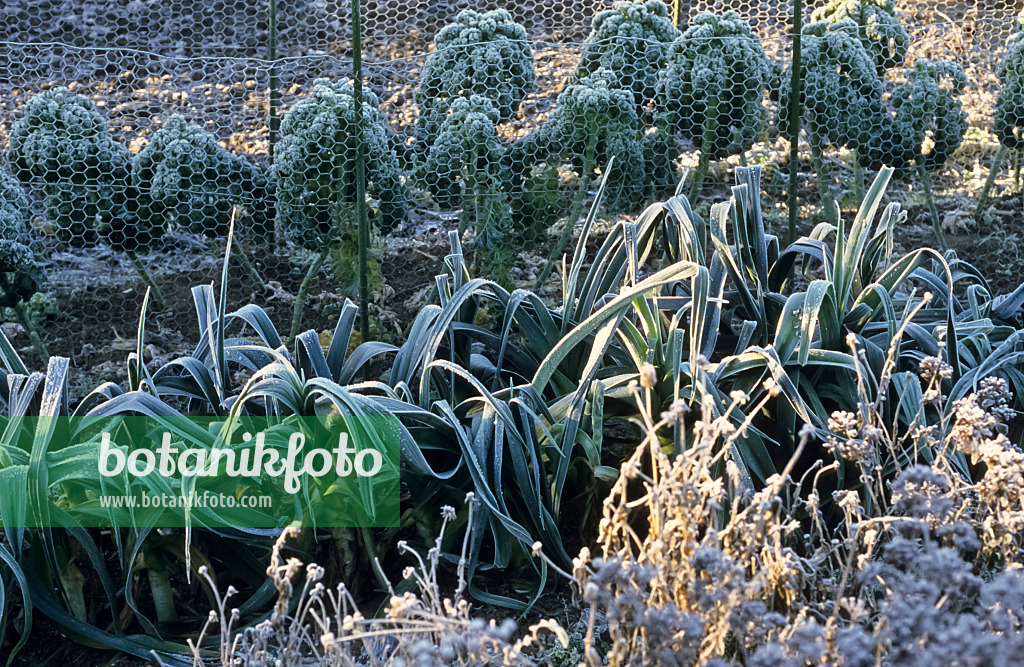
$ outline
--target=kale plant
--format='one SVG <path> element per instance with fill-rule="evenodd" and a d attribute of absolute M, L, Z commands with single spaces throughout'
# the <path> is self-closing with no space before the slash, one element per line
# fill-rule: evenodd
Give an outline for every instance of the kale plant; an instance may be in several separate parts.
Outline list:
<path fill-rule="evenodd" d="M 15 240 L 4 237 L 0 239 L 0 311 L 9 307 L 15 314 L 28 335 L 43 363 L 47 363 L 49 358 L 45 347 L 29 315 L 25 303 L 42 290 L 45 283 L 45 275 L 42 263 L 28 246 Z"/>
<path fill-rule="evenodd" d="M 824 21 L 835 23 L 846 20 L 852 21 L 855 25 L 856 34 L 875 64 L 877 74 L 880 76 L 886 71 L 904 63 L 910 39 L 905 29 L 896 16 L 896 8 L 894 0 L 830 0 L 827 4 L 814 11 L 811 16 L 813 22 Z"/>
<path fill-rule="evenodd" d="M 44 187 L 47 217 L 61 240 L 77 245 L 94 243 L 98 238 L 97 225 L 116 224 L 129 218 L 131 152 L 109 134 L 106 122 L 93 102 L 85 96 L 73 94 L 66 88 L 54 88 L 31 97 L 26 104 L 23 117 L 12 125 L 9 141 L 8 161 L 15 176 L 24 183 L 41 183 Z"/>
<path fill-rule="evenodd" d="M 272 207 L 269 181 L 263 172 L 244 158 L 232 153 L 218 143 L 214 136 L 199 126 L 189 124 L 185 117 L 175 114 L 155 133 L 136 158 L 131 180 L 138 194 L 138 218 L 156 231 L 174 223 L 193 232 L 213 237 L 223 236 L 226 232 L 233 207 L 239 206 L 246 210 L 256 236 L 263 240 L 272 234 Z"/>
<path fill-rule="evenodd" d="M 311 94 L 294 105 L 282 119 L 280 140 L 276 147 L 272 175 L 276 186 L 278 218 L 286 232 L 297 242 L 319 254 L 319 259 L 312 264 L 296 301 L 293 334 L 297 333 L 305 291 L 329 253 L 339 245 L 356 243 L 356 149 L 360 138 L 352 84 L 319 79 L 313 82 Z M 372 222 L 379 233 L 386 234 L 403 219 L 407 205 L 407 195 L 396 152 L 398 141 L 379 107 L 379 100 L 365 88 L 361 112 L 365 163 L 367 205 L 373 209 Z"/>
<path fill-rule="evenodd" d="M 639 106 L 654 97 L 658 71 L 665 65 L 671 44 L 680 34 L 669 16 L 668 7 L 659 0 L 616 2 L 612 9 L 600 12 L 593 18 L 591 32 L 584 42 L 575 78 L 582 79 L 604 68 L 612 73 L 611 85 L 632 91 Z"/>
<path fill-rule="evenodd" d="M 15 240 L 27 245 L 29 244 L 30 204 L 27 197 L 20 183 L 6 172 L 0 171 L 0 239 Z"/>
<path fill-rule="evenodd" d="M 803 30 L 801 67 L 803 71 L 800 105 L 812 152 L 812 166 L 817 178 L 819 196 L 826 218 L 833 222 L 836 218 L 836 205 L 830 189 L 832 178 L 823 161 L 823 150 L 826 145 L 859 149 L 868 139 L 865 133 L 870 132 L 870 122 L 877 115 L 881 97 L 881 82 L 877 75 L 873 60 L 857 37 L 856 25 L 849 18 L 833 22 L 821 21 L 810 24 Z M 791 64 L 779 80 L 779 112 L 776 124 L 785 136 L 790 136 L 789 117 Z"/>
<path fill-rule="evenodd" d="M 558 97 L 558 105 L 543 126 L 515 144 L 509 152 L 511 164 L 525 163 L 531 157 L 534 162 L 568 163 L 580 174 L 580 186 L 564 230 L 538 280 L 541 284 L 550 273 L 554 260 L 560 256 L 582 211 L 584 197 L 597 170 L 606 171 L 614 158 L 614 175 L 608 180 L 604 200 L 609 210 L 626 210 L 641 204 L 649 191 L 641 127 L 631 91 L 615 86 L 615 73 L 605 68 L 600 68 L 592 74 L 567 86 Z"/>
<path fill-rule="evenodd" d="M 703 13 L 694 18 L 690 26 L 670 47 L 667 67 L 659 72 L 657 85 L 658 125 L 691 141 L 700 148 L 700 162 L 691 191 L 691 199 L 699 193 L 711 159 L 719 159 L 748 150 L 758 138 L 763 129 L 765 118 L 763 95 L 771 74 L 769 62 L 758 37 L 749 24 L 733 10 L 723 14 Z"/>
<path fill-rule="evenodd" d="M 1008 39 L 999 71 L 1000 90 L 996 101 L 996 113 L 993 125 L 993 130 L 1002 145 L 1016 150 L 1024 143 L 1024 87 L 1024 22 L 1022 22 L 1017 32 Z"/>
<path fill-rule="evenodd" d="M 533 88 L 536 77 L 533 60 L 533 52 L 524 27 L 516 23 L 505 9 L 481 13 L 471 10 L 462 10 L 456 17 L 455 21 L 441 29 L 435 37 L 435 49 L 424 66 L 415 97 L 419 110 L 417 137 L 424 151 L 433 145 L 437 132 L 456 99 L 476 94 L 489 98 L 493 102 L 499 119 L 507 120 L 515 114 L 524 98 Z"/>
<path fill-rule="evenodd" d="M 472 211 L 477 237 L 476 250 L 477 272 L 499 279 L 507 276 L 514 255 L 509 204 L 503 191 L 499 172 L 502 153 L 496 130 L 499 114 L 492 101 L 486 97 L 474 94 L 468 98 L 459 98 L 454 101 L 451 112 L 442 124 L 424 166 L 424 176 L 429 190 L 441 205 L 452 208 L 462 206 L 464 210 L 460 231 L 465 229 Z"/>
<path fill-rule="evenodd" d="M 475 94 L 467 98 L 459 98 L 454 101 L 451 112 L 442 123 L 423 167 L 424 181 L 435 200 L 443 207 L 454 208 L 461 206 L 466 196 L 472 197 L 477 186 L 496 177 L 501 157 L 501 149 L 496 130 L 500 115 L 491 100 L 484 96 Z"/>
<path fill-rule="evenodd" d="M 906 180 L 916 172 L 923 182 L 937 240 L 945 248 L 944 238 L 931 190 L 929 173 L 941 167 L 961 144 L 967 129 L 967 119 L 959 98 L 966 86 L 966 77 L 962 67 L 954 62 L 918 59 L 907 75 L 907 83 L 897 86 L 890 98 L 891 112 L 881 108 L 866 126 L 871 131 L 858 151 L 858 160 L 870 169 L 878 169 L 884 166 L 894 167 L 896 177 Z"/>
<path fill-rule="evenodd" d="M 605 169 L 613 156 L 616 161 L 616 176 L 609 182 L 605 197 L 607 208 L 617 211 L 627 210 L 641 204 L 647 195 L 645 162 L 642 145 L 642 126 L 628 90 L 617 87 L 615 73 L 601 67 L 592 74 L 566 87 L 559 96 L 556 108 L 543 126 L 526 140 L 520 150 L 542 163 L 556 156 L 574 166 L 585 184 L 589 183 L 596 169 Z"/>
<path fill-rule="evenodd" d="M 997 97 L 993 131 L 1000 143 L 991 165 L 989 175 L 978 200 L 975 216 L 979 221 L 986 206 L 989 194 L 1002 164 L 1007 148 L 1018 149 L 1024 144 L 1024 13 L 1018 17 L 1018 29 L 1007 41 L 999 71 L 1000 90 Z"/>
<path fill-rule="evenodd" d="M 907 75 L 907 83 L 897 86 L 890 97 L 891 113 L 883 113 L 868 124 L 871 132 L 861 148 L 863 164 L 871 169 L 879 169 L 882 165 L 894 167 L 897 176 L 906 179 L 913 167 L 923 167 L 928 171 L 933 171 L 944 164 L 959 146 L 967 129 L 966 114 L 959 99 L 966 86 L 966 78 L 963 68 L 955 62 L 918 59 Z"/>

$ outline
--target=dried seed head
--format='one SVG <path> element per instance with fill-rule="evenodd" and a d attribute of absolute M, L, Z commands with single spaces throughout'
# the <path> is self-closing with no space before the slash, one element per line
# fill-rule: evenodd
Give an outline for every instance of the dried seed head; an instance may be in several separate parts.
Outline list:
<path fill-rule="evenodd" d="M 640 371 L 640 376 L 639 381 L 642 388 L 649 390 L 655 387 L 657 380 L 657 371 L 653 364 L 645 362 Z"/>

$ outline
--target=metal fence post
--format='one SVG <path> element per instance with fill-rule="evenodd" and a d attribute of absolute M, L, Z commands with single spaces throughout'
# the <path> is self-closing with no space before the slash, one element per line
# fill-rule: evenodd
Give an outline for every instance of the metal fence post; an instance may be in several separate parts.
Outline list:
<path fill-rule="evenodd" d="M 280 120 L 278 112 L 280 101 L 280 95 L 277 66 L 278 13 L 277 0 L 269 0 L 268 11 L 268 28 L 267 57 L 270 63 L 269 68 L 269 83 L 268 122 L 269 131 L 268 142 L 268 156 L 273 159 L 274 148 L 278 138 Z"/>
<path fill-rule="evenodd" d="M 355 108 L 357 130 L 355 163 L 356 177 L 356 209 L 358 225 L 358 252 L 360 329 L 363 342 L 369 341 L 368 290 L 368 248 L 370 241 L 368 216 L 366 208 L 365 141 L 363 110 L 361 34 L 361 15 L 360 0 L 351 0 L 352 22 L 353 74 L 354 80 L 353 93 Z"/>
<path fill-rule="evenodd" d="M 797 197 L 799 166 L 799 141 L 801 106 L 800 102 L 802 77 L 801 62 L 802 0 L 794 0 L 794 12 L 792 33 L 793 39 L 793 50 L 791 88 L 789 115 L 789 122 L 791 133 L 789 161 L 788 212 L 788 243 L 793 243 L 796 239 L 796 229 L 799 216 Z"/>

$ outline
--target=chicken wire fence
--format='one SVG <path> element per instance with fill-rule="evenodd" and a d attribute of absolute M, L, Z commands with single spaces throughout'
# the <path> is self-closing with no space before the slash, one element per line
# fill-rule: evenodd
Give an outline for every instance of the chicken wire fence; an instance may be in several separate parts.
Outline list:
<path fill-rule="evenodd" d="M 765 213 L 772 230 L 785 239 L 789 209 L 793 8 L 789 0 L 615 4 L 601 0 L 544 0 L 511 4 L 455 2 L 364 2 L 362 38 L 364 105 L 357 108 L 351 87 L 353 48 L 349 3 L 320 0 L 115 0 L 9 0 L 0 11 L 6 28 L 0 47 L 0 133 L 4 248 L 0 256 L 5 334 L 28 354 L 61 353 L 76 363 L 116 374 L 133 342 L 144 293 L 151 290 L 148 360 L 183 353 L 198 340 L 190 288 L 219 280 L 228 226 L 238 229 L 229 277 L 230 307 L 257 301 L 281 330 L 329 330 L 346 297 L 356 296 L 357 137 L 363 137 L 367 214 L 374 233 L 369 261 L 373 336 L 396 339 L 429 295 L 457 235 L 473 274 L 554 295 L 562 256 L 607 174 L 598 226 L 637 214 L 648 203 L 676 192 L 688 194 L 698 214 L 727 197 L 732 166 L 763 164 Z M 796 190 L 800 232 L 851 207 L 882 163 L 897 167 L 893 196 L 935 222 L 933 245 L 974 216 L 974 204 L 993 172 L 987 195 L 995 210 L 1020 192 L 1015 128 L 1024 124 L 1024 69 L 1016 40 L 1020 2 L 833 0 L 804 8 Z M 308 302 L 298 321 L 295 300 L 301 292 Z"/>

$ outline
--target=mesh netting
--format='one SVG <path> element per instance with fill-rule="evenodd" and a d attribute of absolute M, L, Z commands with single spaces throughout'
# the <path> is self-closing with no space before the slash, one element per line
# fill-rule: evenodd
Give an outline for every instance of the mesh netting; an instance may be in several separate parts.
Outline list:
<path fill-rule="evenodd" d="M 6 41 L 0 44 L 0 144 L 2 148 L 4 332 L 30 355 L 33 323 L 49 350 L 100 376 L 119 373 L 148 287 L 151 295 L 149 360 L 185 353 L 197 341 L 190 287 L 219 280 L 228 226 L 234 220 L 238 233 L 228 292 L 233 304 L 258 301 L 285 332 L 293 322 L 295 298 L 305 285 L 309 300 L 300 328 L 329 328 L 346 298 L 357 296 L 355 143 L 362 137 L 366 158 L 366 201 L 372 236 L 370 281 L 373 336 L 397 340 L 425 301 L 457 231 L 476 275 L 550 295 L 557 293 L 559 258 L 607 174 L 598 225 L 635 215 L 649 203 L 679 191 L 701 211 L 728 196 L 729 170 L 740 163 L 764 164 L 766 217 L 779 238 L 787 236 L 793 6 L 748 0 L 615 4 L 596 0 L 501 3 L 367 1 L 363 7 L 364 105 L 353 101 L 350 4 L 331 1 L 276 2 L 276 21 L 271 21 L 271 3 L 222 0 L 176 1 L 11 0 L 2 7 Z M 1024 126 L 1024 55 L 1015 39 L 1020 3 L 831 0 L 805 10 L 797 193 L 798 234 L 855 207 L 872 172 L 885 163 L 898 169 L 890 197 L 905 202 L 913 223 L 896 237 L 903 245 L 951 245 L 967 256 L 991 237 L 998 245 L 978 253 L 995 271 L 990 279 L 1003 289 L 1020 280 L 1015 250 L 1021 215 L 1017 126 Z M 281 122 L 272 138 L 270 116 Z"/>

